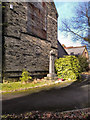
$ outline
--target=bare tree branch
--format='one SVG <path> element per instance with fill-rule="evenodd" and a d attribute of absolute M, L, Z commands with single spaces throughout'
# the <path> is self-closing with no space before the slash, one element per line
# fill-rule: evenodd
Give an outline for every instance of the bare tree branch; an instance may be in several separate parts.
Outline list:
<path fill-rule="evenodd" d="M 66 19 L 62 20 L 62 28 L 61 28 L 63 33 L 64 31 L 66 35 L 66 32 L 69 33 L 67 32 L 72 33 L 73 37 L 77 38 L 75 37 L 77 36 L 81 39 L 85 41 L 86 41 L 90 42 L 90 39 L 88 37 L 88 24 L 89 20 L 88 11 L 88 4 L 86 3 L 80 3 L 77 7 L 76 9 L 75 7 L 75 10 L 76 16 L 71 19 L 67 19 L 66 21 Z"/>

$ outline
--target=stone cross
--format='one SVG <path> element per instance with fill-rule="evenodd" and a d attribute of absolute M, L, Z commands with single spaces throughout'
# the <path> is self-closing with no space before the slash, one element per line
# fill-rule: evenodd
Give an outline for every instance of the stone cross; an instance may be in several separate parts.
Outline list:
<path fill-rule="evenodd" d="M 54 69 L 54 65 L 55 55 L 53 50 L 50 51 L 49 66 L 49 75 L 48 73 L 47 77 L 51 77 L 52 78 L 56 76 L 55 73 Z"/>

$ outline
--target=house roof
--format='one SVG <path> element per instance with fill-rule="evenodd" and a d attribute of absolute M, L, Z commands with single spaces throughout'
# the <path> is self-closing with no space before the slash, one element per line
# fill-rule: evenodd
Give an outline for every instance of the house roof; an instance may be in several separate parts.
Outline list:
<path fill-rule="evenodd" d="M 64 48 L 67 52 L 69 55 L 82 55 L 83 52 L 86 48 L 86 46 L 80 46 L 76 47 L 70 46 L 72 47 L 64 47 Z"/>

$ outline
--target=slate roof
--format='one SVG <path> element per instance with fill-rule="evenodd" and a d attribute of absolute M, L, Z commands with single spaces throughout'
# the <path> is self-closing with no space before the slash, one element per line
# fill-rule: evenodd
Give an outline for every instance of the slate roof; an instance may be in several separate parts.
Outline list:
<path fill-rule="evenodd" d="M 83 51 L 85 50 L 86 46 L 80 46 L 78 47 L 64 47 L 64 48 L 67 52 L 69 55 L 82 55 Z"/>

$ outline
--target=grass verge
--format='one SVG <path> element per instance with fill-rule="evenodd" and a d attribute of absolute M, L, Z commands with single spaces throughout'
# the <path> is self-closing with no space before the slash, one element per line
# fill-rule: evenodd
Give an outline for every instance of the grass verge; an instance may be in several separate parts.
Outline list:
<path fill-rule="evenodd" d="M 44 80 L 46 81 L 42 81 L 36 82 L 35 81 L 33 82 L 24 84 L 20 82 L 3 83 L 4 84 L 0 83 L 0 85 L 2 89 L 1 91 L 3 94 L 13 92 L 20 91 L 18 92 L 23 91 L 30 89 L 28 90 L 33 90 L 34 92 L 34 89 L 39 88 L 44 89 L 48 88 L 47 89 L 54 87 L 65 87 L 69 85 L 70 84 L 76 80 L 72 81 L 66 81 L 60 82 L 56 81 L 58 82 L 50 80 Z"/>

